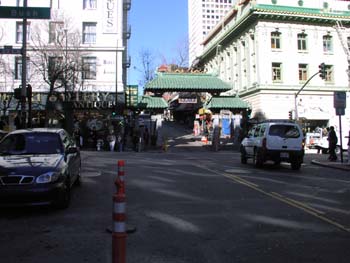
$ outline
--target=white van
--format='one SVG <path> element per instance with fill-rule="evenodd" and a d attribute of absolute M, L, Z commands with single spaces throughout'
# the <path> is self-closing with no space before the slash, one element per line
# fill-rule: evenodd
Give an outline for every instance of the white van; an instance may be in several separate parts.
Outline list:
<path fill-rule="evenodd" d="M 256 167 L 261 167 L 263 163 L 270 160 L 275 162 L 275 164 L 279 164 L 281 162 L 286 162 L 290 163 L 293 170 L 298 170 L 303 162 L 304 152 L 304 137 L 300 125 L 294 122 L 287 120 L 267 120 L 261 123 L 254 124 L 248 132 L 247 136 L 243 139 L 240 146 L 241 160 L 242 164 L 246 164 L 248 158 L 252 158 Z"/>

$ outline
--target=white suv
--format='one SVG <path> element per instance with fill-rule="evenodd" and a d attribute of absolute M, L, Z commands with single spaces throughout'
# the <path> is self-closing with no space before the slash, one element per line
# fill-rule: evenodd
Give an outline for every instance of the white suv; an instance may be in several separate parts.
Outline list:
<path fill-rule="evenodd" d="M 261 167 L 263 163 L 269 160 L 274 161 L 276 165 L 282 162 L 290 162 L 292 170 L 298 170 L 303 162 L 304 152 L 304 138 L 303 133 L 299 125 L 294 122 L 286 120 L 269 120 L 258 124 L 254 124 L 248 132 L 247 136 L 243 140 L 240 145 L 241 163 L 246 164 L 248 158 L 252 158 L 256 167 Z"/>

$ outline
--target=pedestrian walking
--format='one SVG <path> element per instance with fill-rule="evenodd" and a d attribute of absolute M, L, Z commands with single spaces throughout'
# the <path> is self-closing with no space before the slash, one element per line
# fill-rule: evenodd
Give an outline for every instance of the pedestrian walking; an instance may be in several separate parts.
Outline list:
<path fill-rule="evenodd" d="M 123 137 L 121 133 L 118 133 L 117 138 L 118 151 L 121 152 L 123 151 Z"/>
<path fill-rule="evenodd" d="M 336 152 L 335 154 L 336 147 L 338 140 L 338 139 L 333 126 L 330 126 L 328 136 L 329 150 L 329 158 L 327 158 L 331 161 L 336 161 L 337 159 Z"/>
<path fill-rule="evenodd" d="M 76 144 L 77 147 L 80 148 L 82 147 L 81 135 L 80 130 L 79 128 L 76 128 L 73 133 L 73 136 L 75 140 Z"/>
<path fill-rule="evenodd" d="M 149 141 L 149 135 L 150 137 L 149 133 L 148 128 L 146 125 L 143 135 L 144 143 L 145 147 L 148 147 Z"/>
<path fill-rule="evenodd" d="M 107 137 L 107 141 L 108 139 L 110 151 L 114 151 L 116 141 L 116 137 L 113 131 L 110 131 L 109 135 Z"/>
<path fill-rule="evenodd" d="M 95 126 L 93 126 L 89 133 L 88 137 L 88 141 L 90 145 L 88 145 L 92 148 L 93 148 L 97 147 L 97 143 L 98 137 L 97 131 Z"/>

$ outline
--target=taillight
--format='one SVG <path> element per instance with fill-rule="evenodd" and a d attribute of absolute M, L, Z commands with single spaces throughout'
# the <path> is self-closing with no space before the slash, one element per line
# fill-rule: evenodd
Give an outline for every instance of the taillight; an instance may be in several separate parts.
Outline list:
<path fill-rule="evenodd" d="M 263 138 L 262 141 L 262 147 L 265 148 L 266 148 L 266 138 Z"/>

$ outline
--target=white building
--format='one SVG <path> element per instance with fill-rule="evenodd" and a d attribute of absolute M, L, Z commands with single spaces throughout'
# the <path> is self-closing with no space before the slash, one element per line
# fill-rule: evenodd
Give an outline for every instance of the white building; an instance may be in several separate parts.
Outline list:
<path fill-rule="evenodd" d="M 27 6 L 31 8 L 36 7 L 42 7 L 51 8 L 51 19 L 27 19 L 27 83 L 31 84 L 34 92 L 50 92 L 50 68 L 60 65 L 64 68 L 53 85 L 56 91 L 74 91 L 98 94 L 99 93 L 118 93 L 118 104 L 124 102 L 124 88 L 126 84 L 126 67 L 128 66 L 126 46 L 130 34 L 128 25 L 124 25 L 127 21 L 127 13 L 130 8 L 131 0 L 27 0 Z M 1 67 L 0 78 L 0 92 L 12 92 L 21 85 L 22 71 L 22 64 L 21 55 L 7 54 L 0 54 Z M 23 21 L 19 13 L 17 18 L 1 18 L 0 31 L 0 49 L 10 45 L 14 49 L 22 49 L 22 37 Z M 23 0 L 1 0 L 1 7 L 10 6 L 16 6 L 23 7 Z M 103 100 L 104 96 L 100 96 L 98 100 Z M 110 108 L 115 107 L 112 102 Z M 74 74 L 70 68 L 74 68 Z"/>
<path fill-rule="evenodd" d="M 189 36 L 189 65 L 193 62 L 197 56 L 201 54 L 203 48 L 201 43 L 210 31 L 222 18 L 228 10 L 230 10 L 236 1 L 237 0 L 188 0 L 188 22 L 189 28 L 188 32 Z"/>
<path fill-rule="evenodd" d="M 338 125 L 333 102 L 334 91 L 349 91 L 349 78 L 347 73 L 350 42 L 350 5 L 349 1 L 330 0 L 326 1 L 310 0 L 297 1 L 291 0 L 245 0 L 236 5 L 226 16 L 221 23 L 224 26 L 215 28 L 204 41 L 204 50 L 201 56 L 199 65 L 209 72 L 216 72 L 220 78 L 230 83 L 233 88 L 231 93 L 238 93 L 241 98 L 249 102 L 252 107 L 252 118 L 255 114 L 260 113 L 271 119 L 287 119 L 290 111 L 297 112 L 298 117 L 306 120 L 305 124 L 310 127 L 332 125 Z M 348 105 L 343 123 L 348 127 L 350 123 L 350 106 L 349 93 L 347 93 Z M 324 80 L 318 76 L 319 66 L 322 62 L 326 64 L 326 75 Z M 295 96 L 305 84 L 303 90 Z"/>

